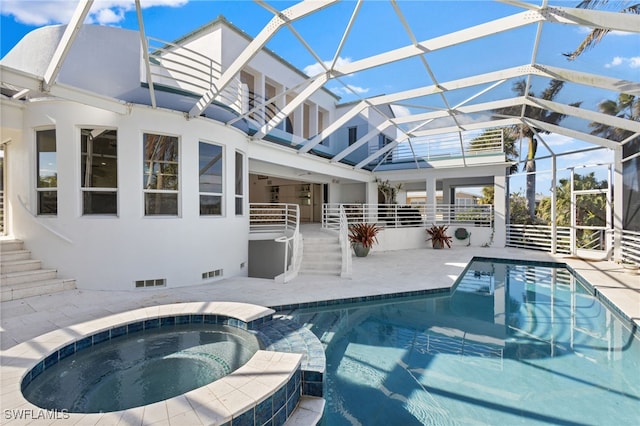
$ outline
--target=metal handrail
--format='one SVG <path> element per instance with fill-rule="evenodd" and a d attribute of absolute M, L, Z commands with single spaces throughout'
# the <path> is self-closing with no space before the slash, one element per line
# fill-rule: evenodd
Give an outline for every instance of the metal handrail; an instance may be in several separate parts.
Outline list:
<path fill-rule="evenodd" d="M 634 264 L 640 268 L 640 232 L 628 230 L 623 229 L 621 233 L 621 257 L 623 262 L 628 263 Z"/>

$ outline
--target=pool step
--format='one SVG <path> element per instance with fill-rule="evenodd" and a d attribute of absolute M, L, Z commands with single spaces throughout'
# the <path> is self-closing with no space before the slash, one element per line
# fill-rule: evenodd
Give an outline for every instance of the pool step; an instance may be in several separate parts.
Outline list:
<path fill-rule="evenodd" d="M 342 258 L 339 240 L 337 236 L 306 236 L 303 233 L 303 244 L 304 250 L 299 274 L 330 275 L 340 275 L 342 267 Z"/>
<path fill-rule="evenodd" d="M 284 424 L 286 426 L 313 426 L 318 424 L 322 417 L 325 405 L 325 399 L 317 397 L 307 396 L 303 395 L 294 411 Z"/>
<path fill-rule="evenodd" d="M 75 280 L 58 278 L 56 269 L 43 269 L 40 260 L 32 259 L 30 251 L 24 249 L 24 244 L 21 240 L 9 239 L 0 241 L 0 301 L 7 301 L 48 294 L 55 293 L 76 288 Z"/>

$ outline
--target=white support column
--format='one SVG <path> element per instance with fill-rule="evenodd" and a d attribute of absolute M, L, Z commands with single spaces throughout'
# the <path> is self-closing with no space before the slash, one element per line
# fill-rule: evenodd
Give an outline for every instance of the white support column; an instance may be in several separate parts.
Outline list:
<path fill-rule="evenodd" d="M 551 245 L 551 253 L 557 253 L 557 214 L 556 210 L 557 198 L 556 188 L 557 172 L 556 155 L 552 155 L 551 159 L 552 163 L 551 190 L 551 232 L 552 236 Z"/>
<path fill-rule="evenodd" d="M 366 182 L 366 204 L 374 205 L 378 205 L 378 185 L 376 181 Z M 371 209 L 369 213 L 368 220 L 371 221 L 377 221 L 377 210 Z"/>
<path fill-rule="evenodd" d="M 265 84 L 265 75 L 261 73 L 256 73 L 254 76 L 254 95 L 256 99 L 256 104 L 263 104 L 265 96 L 266 91 Z M 255 116 L 260 118 L 260 122 L 262 123 L 266 121 L 265 109 L 263 105 L 258 110 Z"/>
<path fill-rule="evenodd" d="M 613 182 L 609 182 L 609 186 L 613 184 L 613 227 L 614 231 L 613 240 L 613 260 L 617 262 L 622 262 L 621 238 L 621 234 L 623 227 L 623 197 L 624 199 L 623 183 L 622 144 L 614 150 L 613 178 Z"/>
<path fill-rule="evenodd" d="M 426 219 L 427 223 L 426 225 L 429 226 L 435 219 L 435 210 L 437 202 L 436 193 L 436 175 L 428 175 L 426 179 L 426 184 L 425 188 L 426 192 L 426 211 L 427 215 Z"/>
<path fill-rule="evenodd" d="M 494 224 L 493 241 L 492 246 L 501 248 L 506 246 L 506 229 L 507 193 L 507 183 L 506 170 L 504 175 L 494 176 Z"/>

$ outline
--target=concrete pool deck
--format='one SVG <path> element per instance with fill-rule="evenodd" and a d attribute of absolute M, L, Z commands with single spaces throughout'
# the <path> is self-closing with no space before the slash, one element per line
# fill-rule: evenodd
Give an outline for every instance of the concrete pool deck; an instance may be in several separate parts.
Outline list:
<path fill-rule="evenodd" d="M 122 312 L 151 306 L 185 302 L 228 301 L 244 302 L 265 306 L 273 306 L 336 299 L 451 287 L 471 259 L 476 256 L 528 260 L 565 262 L 588 281 L 605 297 L 615 304 L 622 313 L 640 326 L 640 276 L 613 262 L 599 261 L 587 262 L 579 259 L 556 256 L 542 252 L 511 248 L 455 247 L 441 250 L 424 249 L 383 252 L 372 251 L 367 258 L 353 258 L 353 273 L 351 279 L 334 276 L 302 275 L 285 285 L 272 280 L 249 278 L 229 278 L 212 283 L 174 288 L 146 289 L 126 291 L 101 291 L 80 289 L 0 303 L 0 349 L 4 351 L 16 345 L 48 332 L 82 322 Z"/>

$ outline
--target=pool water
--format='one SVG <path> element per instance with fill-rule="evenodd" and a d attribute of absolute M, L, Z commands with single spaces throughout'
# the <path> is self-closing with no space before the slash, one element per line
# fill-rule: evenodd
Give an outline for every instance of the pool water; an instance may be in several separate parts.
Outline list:
<path fill-rule="evenodd" d="M 253 334 L 235 327 L 205 324 L 189 324 L 162 327 L 128 334 L 77 352 L 44 371 L 22 391 L 26 399 L 42 408 L 62 410 L 79 413 L 111 412 L 149 404 L 173 397 L 210 383 L 232 372 L 247 362 L 259 348 L 258 340 Z"/>
<path fill-rule="evenodd" d="M 520 425 L 553 424 L 576 425 L 637 425 L 640 421 L 640 341 L 621 320 L 589 293 L 583 284 L 564 268 L 509 264 L 500 262 L 474 261 L 459 280 L 451 296 L 404 299 L 381 304 L 335 306 L 294 311 L 293 316 L 316 334 L 326 347 L 327 367 L 325 379 L 326 404 L 323 425 Z"/>

